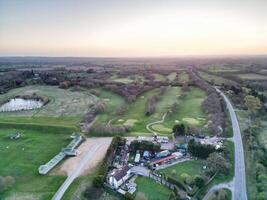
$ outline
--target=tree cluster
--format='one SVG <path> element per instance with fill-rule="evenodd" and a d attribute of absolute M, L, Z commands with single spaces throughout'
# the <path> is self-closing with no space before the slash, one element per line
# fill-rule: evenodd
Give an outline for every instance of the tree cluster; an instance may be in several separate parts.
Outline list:
<path fill-rule="evenodd" d="M 130 152 L 137 152 L 135 151 L 139 150 L 143 151 L 146 150 L 154 152 L 156 152 L 160 151 L 160 145 L 149 141 L 141 141 L 135 140 L 133 141 L 132 141 L 129 148 Z"/>
<path fill-rule="evenodd" d="M 105 136 L 123 135 L 124 135 L 129 132 L 130 132 L 130 128 L 129 126 L 121 125 L 116 125 L 116 126 L 109 124 L 110 125 L 102 124 L 97 124 L 99 125 L 92 126 L 89 131 L 90 135 Z"/>
<path fill-rule="evenodd" d="M 188 144 L 188 148 L 189 154 L 190 152 L 192 156 L 198 157 L 204 159 L 205 159 L 212 153 L 216 151 L 214 146 L 210 145 L 205 145 L 198 142 L 194 142 L 196 141 L 193 139 L 191 139 Z"/>
<path fill-rule="evenodd" d="M 212 122 L 208 124 L 209 128 L 215 133 L 219 135 L 223 134 L 222 130 L 224 126 L 225 122 L 225 115 L 223 107 L 223 102 L 219 96 L 216 92 L 213 92 L 208 95 L 208 97 L 203 101 L 202 106 L 203 110 L 209 114 L 209 117 L 211 121 Z"/>

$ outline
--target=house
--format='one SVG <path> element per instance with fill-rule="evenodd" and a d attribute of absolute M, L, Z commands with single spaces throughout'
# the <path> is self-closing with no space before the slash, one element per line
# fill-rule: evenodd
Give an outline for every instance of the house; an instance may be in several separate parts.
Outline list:
<path fill-rule="evenodd" d="M 188 150 L 188 144 L 184 143 L 182 144 L 177 144 L 175 145 L 177 150 L 178 151 L 184 154 L 186 154 Z"/>
<path fill-rule="evenodd" d="M 128 165 L 123 166 L 121 169 L 111 172 L 111 173 L 108 178 L 108 183 L 113 187 L 116 189 L 117 189 L 127 180 L 131 177 L 131 173 L 130 173 Z"/>
<path fill-rule="evenodd" d="M 156 154 L 156 157 L 159 158 L 165 157 L 171 154 L 170 153 L 168 150 L 163 150 L 165 151 L 162 151 Z"/>
<path fill-rule="evenodd" d="M 150 152 L 148 151 L 144 151 L 143 154 L 143 158 L 148 159 L 150 158 Z"/>

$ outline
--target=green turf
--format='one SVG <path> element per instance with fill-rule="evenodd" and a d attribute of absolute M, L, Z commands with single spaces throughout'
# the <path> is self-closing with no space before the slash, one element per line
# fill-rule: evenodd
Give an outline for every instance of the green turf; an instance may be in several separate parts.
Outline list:
<path fill-rule="evenodd" d="M 203 111 L 201 105 L 204 100 L 206 96 L 205 92 L 197 88 L 193 87 L 190 91 L 186 93 L 184 99 L 179 98 L 177 109 L 177 112 L 171 115 L 168 115 L 164 124 L 167 127 L 172 128 L 175 123 L 177 120 L 181 122 L 182 121 L 189 124 L 193 121 L 193 122 L 197 121 L 200 122 L 196 124 L 194 123 L 192 124 L 198 126 L 202 126 L 207 123 L 206 122 L 207 117 L 205 113 Z M 192 120 L 187 120 L 190 119 Z"/>
<path fill-rule="evenodd" d="M 136 177 L 138 178 L 134 181 L 137 185 L 137 193 L 140 192 L 144 193 L 148 200 L 164 200 L 168 199 L 169 196 L 171 192 L 172 191 L 160 184 L 155 182 L 150 179 L 142 177 Z"/>
<path fill-rule="evenodd" d="M 106 108 L 104 113 L 97 116 L 97 120 L 95 124 L 99 124 L 106 123 L 110 120 L 112 119 L 116 119 L 117 118 L 116 114 L 116 110 L 121 106 L 125 105 L 125 103 L 124 99 L 120 96 L 114 93 L 98 88 L 99 89 L 95 89 L 101 94 L 98 97 L 106 103 Z"/>
<path fill-rule="evenodd" d="M 167 174 L 166 175 L 171 177 L 176 176 L 176 178 L 180 179 L 181 174 L 186 173 L 191 176 L 198 175 L 200 175 L 201 174 L 203 170 L 202 169 L 203 165 L 204 165 L 202 160 L 189 160 L 191 161 L 186 161 L 161 170 L 158 171 L 162 173 L 163 173 Z M 175 170 L 175 175 L 174 173 Z"/>
<path fill-rule="evenodd" d="M 62 132 L 48 128 L 44 128 L 39 130 L 22 128 L 16 127 L 16 129 L 6 128 L 0 127 L 0 156 L 1 160 L 0 165 L 0 175 L 5 176 L 12 175 L 15 179 L 15 185 L 3 193 L 0 194 L 0 199 L 3 199 L 7 197 L 12 197 L 14 200 L 16 196 L 22 199 L 25 197 L 34 197 L 28 199 L 50 199 L 52 196 L 63 182 L 66 177 L 59 175 L 48 175 L 42 176 L 38 174 L 38 167 L 48 161 L 71 141 L 69 137 L 73 130 L 66 129 Z M 6 136 L 19 130 L 22 134 L 22 137 L 17 140 L 11 140 Z"/>

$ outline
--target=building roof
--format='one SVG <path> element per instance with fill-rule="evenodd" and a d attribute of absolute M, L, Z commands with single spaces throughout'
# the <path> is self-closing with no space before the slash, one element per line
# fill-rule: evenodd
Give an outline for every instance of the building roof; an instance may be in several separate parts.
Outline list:
<path fill-rule="evenodd" d="M 160 163 L 173 159 L 177 157 L 176 155 L 170 155 L 170 156 L 156 160 L 151 164 L 156 164 Z"/>
<path fill-rule="evenodd" d="M 116 171 L 114 175 L 113 175 L 116 180 L 118 181 L 122 179 L 127 173 L 130 168 L 129 169 L 128 165 L 125 165 L 125 166 L 120 169 L 121 170 Z"/>

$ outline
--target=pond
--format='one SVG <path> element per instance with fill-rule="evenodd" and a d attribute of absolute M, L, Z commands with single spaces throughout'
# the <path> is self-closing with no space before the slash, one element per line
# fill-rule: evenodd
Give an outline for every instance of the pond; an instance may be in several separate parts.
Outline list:
<path fill-rule="evenodd" d="M 36 109 L 42 107 L 44 105 L 43 101 L 39 100 L 29 99 L 18 98 L 15 98 L 11 99 L 7 102 L 1 105 L 0 108 L 0 112 L 7 112 L 14 111 L 29 110 Z"/>

